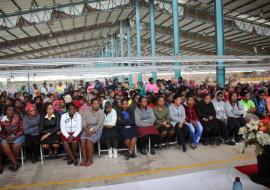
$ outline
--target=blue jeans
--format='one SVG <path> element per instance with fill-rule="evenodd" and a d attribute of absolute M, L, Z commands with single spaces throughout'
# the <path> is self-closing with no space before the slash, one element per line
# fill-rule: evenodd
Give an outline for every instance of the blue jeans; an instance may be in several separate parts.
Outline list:
<path fill-rule="evenodd" d="M 202 134 L 203 128 L 200 122 L 198 120 L 197 127 L 194 127 L 192 123 L 187 123 L 188 128 L 190 137 L 192 141 L 192 144 L 196 144 L 195 145 L 199 144 L 199 140 L 200 140 Z"/>

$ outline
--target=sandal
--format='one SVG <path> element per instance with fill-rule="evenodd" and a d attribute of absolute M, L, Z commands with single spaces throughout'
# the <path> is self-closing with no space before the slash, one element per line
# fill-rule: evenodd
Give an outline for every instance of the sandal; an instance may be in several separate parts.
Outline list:
<path fill-rule="evenodd" d="M 93 161 L 87 161 L 84 166 L 87 167 L 91 166 L 93 163 Z"/>
<path fill-rule="evenodd" d="M 85 166 L 86 162 L 87 161 L 82 160 L 80 163 L 80 166 Z"/>

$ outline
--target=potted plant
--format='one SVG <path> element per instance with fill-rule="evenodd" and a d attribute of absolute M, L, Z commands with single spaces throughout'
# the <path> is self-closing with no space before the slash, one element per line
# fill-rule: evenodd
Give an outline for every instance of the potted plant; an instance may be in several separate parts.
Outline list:
<path fill-rule="evenodd" d="M 254 182 L 269 186 L 270 184 L 270 121 L 266 122 L 258 121 L 251 120 L 245 127 L 240 128 L 239 133 L 243 137 L 243 141 L 241 144 L 241 152 L 244 153 L 248 148 L 256 146 L 255 147 L 255 153 L 257 157 L 257 163 L 258 173 L 254 174 L 253 173 L 250 177 Z"/>

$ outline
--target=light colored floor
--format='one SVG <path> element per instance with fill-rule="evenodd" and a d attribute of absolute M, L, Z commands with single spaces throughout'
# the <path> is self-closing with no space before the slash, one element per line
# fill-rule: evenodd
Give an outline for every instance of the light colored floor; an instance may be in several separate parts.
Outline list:
<path fill-rule="evenodd" d="M 220 145 L 222 146 L 205 146 L 201 145 L 198 149 L 194 150 L 188 149 L 188 152 L 184 153 L 180 150 L 178 146 L 173 146 L 168 149 L 164 149 L 158 150 L 156 155 L 152 156 L 152 155 L 143 156 L 138 153 L 138 158 L 126 161 L 122 155 L 117 159 L 109 159 L 103 156 L 101 158 L 95 157 L 93 166 L 87 168 L 78 166 L 67 166 L 66 161 L 62 159 L 52 160 L 46 160 L 43 167 L 40 163 L 33 164 L 27 161 L 25 164 L 16 174 L 6 170 L 3 175 L 0 176 L 0 189 L 19 189 L 58 190 L 98 186 L 110 184 L 114 184 L 137 181 L 141 180 L 172 176 L 182 174 L 198 171 L 219 169 L 222 168 L 230 168 L 237 166 L 256 163 L 256 158 L 251 151 L 244 155 L 239 152 L 240 148 L 238 145 L 234 146 Z"/>

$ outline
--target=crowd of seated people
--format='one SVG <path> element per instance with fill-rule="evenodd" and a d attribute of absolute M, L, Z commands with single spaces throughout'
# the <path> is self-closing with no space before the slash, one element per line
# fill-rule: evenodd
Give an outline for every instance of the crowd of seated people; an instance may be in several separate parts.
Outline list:
<path fill-rule="evenodd" d="M 95 84 L 81 83 L 76 90 L 72 84 L 64 86 L 61 82 L 56 86 L 43 83 L 40 88 L 35 83 L 29 93 L 23 87 L 14 94 L 1 91 L 0 103 L 0 174 L 3 170 L 3 165 L 8 165 L 10 171 L 16 171 L 20 168 L 19 159 L 22 147 L 24 147 L 28 159 L 35 163 L 40 159 L 40 146 L 47 154 L 50 159 L 58 159 L 59 149 L 63 149 L 67 155 L 67 164 L 87 167 L 93 164 L 94 148 L 96 143 L 99 142 L 107 147 L 109 158 L 117 158 L 119 145 L 124 145 L 127 151 L 123 157 L 127 160 L 136 158 L 136 145 L 141 155 L 156 154 L 156 149 L 164 145 L 169 146 L 170 142 L 175 141 L 180 145 L 180 150 L 186 152 L 189 147 L 194 150 L 201 144 L 206 145 L 213 145 L 217 146 L 221 144 L 234 145 L 242 140 L 238 134 L 239 128 L 245 126 L 245 123 L 251 119 L 269 119 L 270 104 L 270 83 L 263 82 L 255 84 L 226 84 L 224 88 L 209 83 L 197 84 L 192 81 L 187 82 L 181 78 L 177 80 L 159 80 L 155 83 L 151 77 L 148 84 L 140 83 L 137 88 L 129 89 L 125 83 L 119 83 L 115 80 L 102 83 L 96 79 Z M 77 156 L 79 144 L 82 152 L 82 161 L 78 163 Z M 7 162 L 3 164 L 4 157 Z"/>

